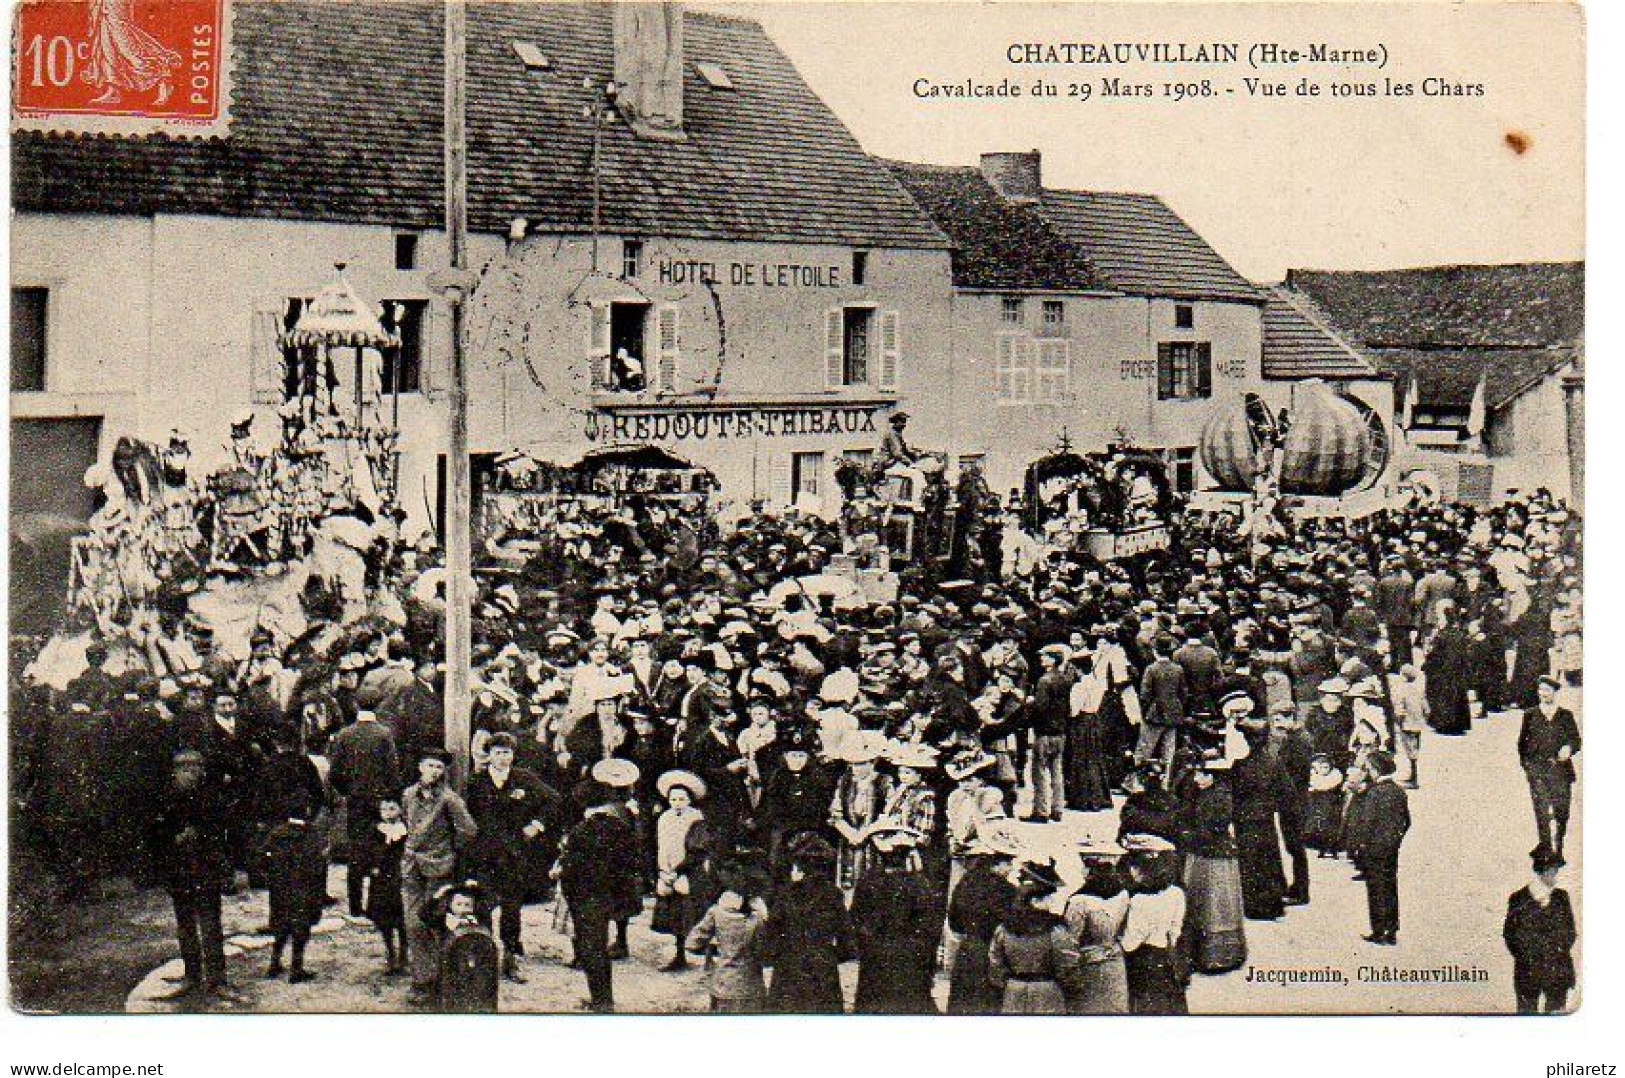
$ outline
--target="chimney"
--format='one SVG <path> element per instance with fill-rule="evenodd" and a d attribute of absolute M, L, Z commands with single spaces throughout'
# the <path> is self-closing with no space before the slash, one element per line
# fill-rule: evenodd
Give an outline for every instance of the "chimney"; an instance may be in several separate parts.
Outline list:
<path fill-rule="evenodd" d="M 1029 152 L 1009 152 L 983 153 L 980 158 L 980 170 L 985 180 L 1004 198 L 1013 202 L 1036 203 L 1042 198 L 1041 165 L 1041 152 L 1035 149 Z"/>
<path fill-rule="evenodd" d="M 614 79 L 618 88 L 617 105 L 636 133 L 650 138 L 683 139 L 684 17 L 681 3 L 622 2 L 613 4 Z"/>

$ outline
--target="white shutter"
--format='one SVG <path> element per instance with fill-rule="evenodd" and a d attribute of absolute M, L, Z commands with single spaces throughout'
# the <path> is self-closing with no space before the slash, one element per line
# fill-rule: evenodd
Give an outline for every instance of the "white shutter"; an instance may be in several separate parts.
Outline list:
<path fill-rule="evenodd" d="M 883 311 L 880 318 L 880 357 L 878 389 L 894 391 L 898 388 L 898 373 L 900 348 L 899 333 L 899 315 L 897 311 Z"/>
<path fill-rule="evenodd" d="M 424 305 L 420 333 L 420 391 L 426 397 L 432 398 L 442 391 L 441 373 L 449 366 L 449 341 L 442 343 L 441 336 L 443 331 L 440 313 L 440 304 L 435 300 Z"/>
<path fill-rule="evenodd" d="M 657 312 L 657 357 L 653 387 L 657 392 L 676 392 L 680 366 L 680 308 L 675 305 L 662 305 Z"/>
<path fill-rule="evenodd" d="M 593 304 L 590 309 L 588 354 L 593 390 L 606 390 L 611 387 L 609 364 L 611 321 L 609 305 Z"/>
<path fill-rule="evenodd" d="M 287 300 L 280 298 L 263 298 L 253 306 L 250 328 L 250 380 L 252 401 L 257 404 L 281 404 L 284 392 L 284 363 L 281 344 L 282 322 Z"/>
<path fill-rule="evenodd" d="M 826 311 L 826 388 L 837 389 L 844 385 L 844 322 L 842 309 L 834 308 Z"/>
<path fill-rule="evenodd" d="M 769 462 L 769 487 L 768 492 L 770 504 L 780 507 L 790 507 L 793 502 L 791 455 L 787 453 L 773 454 Z"/>

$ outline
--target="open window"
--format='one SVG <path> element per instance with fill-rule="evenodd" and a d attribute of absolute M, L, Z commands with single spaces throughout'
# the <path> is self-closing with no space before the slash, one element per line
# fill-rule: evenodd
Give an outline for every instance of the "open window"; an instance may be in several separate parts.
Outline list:
<path fill-rule="evenodd" d="M 641 392 L 647 387 L 647 330 L 651 304 L 640 302 L 614 302 L 610 306 L 609 390 L 619 392 Z"/>

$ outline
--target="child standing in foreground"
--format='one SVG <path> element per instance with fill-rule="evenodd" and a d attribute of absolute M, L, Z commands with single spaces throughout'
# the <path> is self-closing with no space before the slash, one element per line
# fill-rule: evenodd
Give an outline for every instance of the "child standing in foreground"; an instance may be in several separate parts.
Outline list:
<path fill-rule="evenodd" d="M 718 878 L 725 890 L 688 935 L 688 951 L 706 955 L 707 985 L 711 998 L 711 1011 L 721 1013 L 759 1013 L 765 1005 L 766 991 L 759 937 L 767 916 L 767 906 L 762 896 L 767 884 L 766 873 L 735 858 L 718 867 Z"/>
<path fill-rule="evenodd" d="M 398 799 L 385 798 L 379 804 L 379 821 L 367 834 L 372 869 L 368 872 L 365 913 L 383 937 L 386 959 L 385 976 L 398 976 L 405 971 L 408 958 L 402 885 L 402 859 L 407 831 Z"/>
<path fill-rule="evenodd" d="M 1343 806 L 1343 774 L 1333 766 L 1330 756 L 1318 753 L 1312 760 L 1309 780 L 1308 811 L 1304 826 L 1304 841 L 1306 846 L 1316 850 L 1320 858 L 1335 857 L 1341 849 L 1340 835 Z"/>

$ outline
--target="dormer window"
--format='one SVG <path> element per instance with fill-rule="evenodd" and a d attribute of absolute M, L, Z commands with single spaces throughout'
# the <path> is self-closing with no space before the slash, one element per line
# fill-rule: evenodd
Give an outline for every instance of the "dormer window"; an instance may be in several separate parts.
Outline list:
<path fill-rule="evenodd" d="M 551 60 L 538 46 L 529 42 L 512 42 L 512 48 L 527 69 L 534 71 L 545 71 L 551 69 Z"/>
<path fill-rule="evenodd" d="M 696 72 L 709 89 L 731 91 L 737 89 L 728 74 L 720 65 L 707 62 L 695 62 L 694 67 Z"/>

